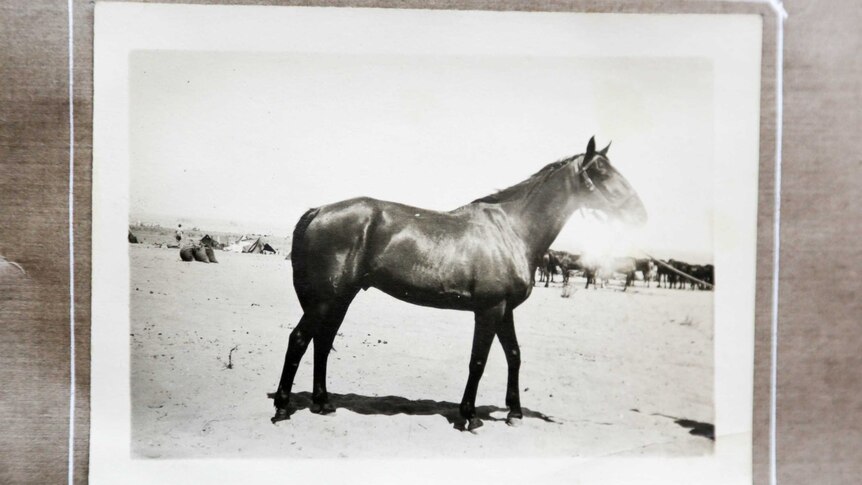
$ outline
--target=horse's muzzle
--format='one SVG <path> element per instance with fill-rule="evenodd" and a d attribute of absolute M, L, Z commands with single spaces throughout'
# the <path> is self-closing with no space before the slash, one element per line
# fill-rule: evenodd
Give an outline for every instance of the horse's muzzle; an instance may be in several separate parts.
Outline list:
<path fill-rule="evenodd" d="M 633 193 L 631 196 L 624 200 L 616 206 L 617 217 L 627 224 L 634 225 L 644 225 L 648 219 L 648 214 L 643 204 L 638 196 Z"/>

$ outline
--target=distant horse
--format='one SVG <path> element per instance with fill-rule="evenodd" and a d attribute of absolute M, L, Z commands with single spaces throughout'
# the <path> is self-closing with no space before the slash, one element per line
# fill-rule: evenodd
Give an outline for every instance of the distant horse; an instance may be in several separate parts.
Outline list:
<path fill-rule="evenodd" d="M 673 259 L 670 259 L 665 263 L 669 266 L 665 268 L 666 272 L 666 276 L 667 286 L 665 287 L 672 289 L 676 287 L 680 279 L 679 274 L 672 269 L 676 269 L 679 263 Z"/>
<path fill-rule="evenodd" d="M 598 266 L 584 266 L 584 275 L 586 279 L 585 289 L 588 289 L 591 282 L 596 290 L 597 289 L 596 280 L 597 275 L 599 271 Z"/>
<path fill-rule="evenodd" d="M 544 282 L 548 282 L 549 275 L 554 275 L 553 266 L 551 262 L 551 255 L 547 252 L 541 255 L 540 255 L 536 262 L 537 270 L 539 274 L 539 278 L 537 282 L 533 282 L 536 284 Z M 546 283 L 546 287 L 548 286 Z"/>
<path fill-rule="evenodd" d="M 673 272 L 668 268 L 670 262 L 657 260 L 655 262 L 656 265 L 657 281 L 659 287 L 665 287 L 669 287 L 670 281 L 670 276 Z"/>
<path fill-rule="evenodd" d="M 475 399 L 493 339 L 498 338 L 506 355 L 508 370 L 506 401 L 510 425 L 523 417 L 519 396 L 520 351 L 515 332 L 513 310 L 529 297 L 533 286 L 537 260 L 545 253 L 575 209 L 590 207 L 629 222 L 644 223 L 647 214 L 640 199 L 626 179 L 613 168 L 607 157 L 607 148 L 596 152 L 594 139 L 590 139 L 585 153 L 547 165 L 531 177 L 515 185 L 446 213 L 367 198 L 352 199 L 308 210 L 295 226 L 292 243 L 293 284 L 304 314 L 291 333 L 277 392 L 271 394 L 276 410 L 273 422 L 289 419 L 289 398 L 299 363 L 310 342 L 314 341 L 314 371 L 311 412 L 323 414 L 334 412 L 326 387 L 327 361 L 335 336 L 353 299 L 360 290 L 375 287 L 400 300 L 429 307 L 470 311 L 475 314 L 474 334 L 467 383 L 459 409 L 469 431 L 482 425 L 476 414 Z"/>
<path fill-rule="evenodd" d="M 685 289 L 687 282 L 690 289 L 698 289 L 705 290 L 714 288 L 714 266 L 711 264 L 704 265 L 690 264 L 672 259 L 665 262 L 654 260 L 657 264 L 657 270 L 659 285 L 660 287 L 663 280 L 668 288 L 674 288 Z"/>
<path fill-rule="evenodd" d="M 642 273 L 645 285 L 650 288 L 650 279 L 655 268 L 655 264 L 649 259 L 635 259 L 635 271 L 639 271 Z"/>
<path fill-rule="evenodd" d="M 545 283 L 545 288 L 549 287 L 549 283 L 553 283 L 553 277 L 556 273 L 559 266 L 559 262 L 557 256 L 554 251 L 548 250 L 541 256 L 541 264 L 539 268 L 540 276 Z"/>
<path fill-rule="evenodd" d="M 548 274 L 547 268 L 550 260 L 550 256 L 547 252 L 538 259 L 536 263 L 539 274 L 539 278 L 538 283 L 545 282 L 547 278 Z"/>
<path fill-rule="evenodd" d="M 623 275 L 625 281 L 623 291 L 624 291 L 630 286 L 634 286 L 636 268 L 637 267 L 635 258 L 627 257 L 623 258 L 618 258 L 614 259 L 612 267 L 607 269 L 614 273 L 619 273 Z"/>
<path fill-rule="evenodd" d="M 589 284 L 593 284 L 594 288 L 604 287 L 615 274 L 619 274 L 623 275 L 624 281 L 623 291 L 633 284 L 635 272 L 635 259 L 626 257 L 624 258 L 616 258 L 611 261 L 600 264 L 594 263 L 586 264 L 582 266 L 586 280 L 585 289 L 589 288 Z"/>
<path fill-rule="evenodd" d="M 701 281 L 692 281 L 693 288 L 694 286 L 701 290 L 711 289 L 714 285 L 714 266 L 710 264 L 705 265 L 691 265 L 692 276 Z"/>
<path fill-rule="evenodd" d="M 698 278 L 698 275 L 702 273 L 703 269 L 701 265 L 692 264 L 688 266 L 688 274 L 695 278 Z M 695 279 L 688 279 L 689 288 L 693 290 L 701 286 Z"/>
<path fill-rule="evenodd" d="M 582 271 L 583 267 L 580 256 L 563 251 L 552 251 L 556 256 L 558 264 L 561 270 L 563 277 L 563 285 L 568 284 L 571 272 L 576 271 Z"/>
<path fill-rule="evenodd" d="M 683 275 L 690 275 L 692 272 L 692 266 L 689 264 L 684 262 L 671 259 L 668 264 L 678 271 L 675 272 L 671 271 L 669 277 L 671 288 L 685 289 L 687 283 L 690 283 L 693 290 L 694 281 Z"/>
<path fill-rule="evenodd" d="M 714 265 L 708 264 L 703 266 L 703 272 L 700 276 L 701 279 L 711 286 L 703 289 L 711 289 L 715 287 Z"/>

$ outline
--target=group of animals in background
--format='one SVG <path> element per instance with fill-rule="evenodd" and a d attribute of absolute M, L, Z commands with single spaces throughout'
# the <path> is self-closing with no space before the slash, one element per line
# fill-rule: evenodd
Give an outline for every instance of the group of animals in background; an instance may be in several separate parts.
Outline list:
<path fill-rule="evenodd" d="M 638 271 L 642 274 L 644 283 L 648 288 L 653 281 L 658 287 L 667 288 L 708 290 L 714 288 L 714 266 L 710 264 L 705 265 L 691 264 L 672 259 L 666 260 L 659 260 L 648 258 L 623 257 L 601 262 L 587 260 L 581 256 L 563 251 L 549 250 L 538 264 L 539 278 L 536 283 L 543 283 L 547 288 L 557 274 L 562 275 L 562 285 L 567 286 L 572 275 L 581 274 L 586 280 L 585 288 L 589 288 L 592 283 L 594 288 L 604 287 L 613 276 L 618 274 L 623 276 L 625 281 L 623 290 L 634 285 Z"/>

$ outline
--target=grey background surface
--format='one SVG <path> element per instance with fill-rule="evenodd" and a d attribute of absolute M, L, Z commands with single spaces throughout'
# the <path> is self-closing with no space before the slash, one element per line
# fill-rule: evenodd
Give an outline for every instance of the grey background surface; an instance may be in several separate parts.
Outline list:
<path fill-rule="evenodd" d="M 854 0 L 786 0 L 789 17 L 785 25 L 784 158 L 782 201 L 782 232 L 778 392 L 778 477 L 780 483 L 853 483 L 862 471 L 862 305 L 859 270 L 862 212 L 857 208 L 862 182 L 862 140 L 858 137 L 862 91 L 862 37 L 859 30 L 862 12 Z M 67 481 L 70 356 L 69 199 L 69 94 L 67 2 L 59 0 L 9 1 L 0 4 L 0 255 L 25 267 L 27 275 L 11 269 L 0 273 L 0 483 L 55 483 Z M 764 4 L 702 0 L 676 1 L 546 1 L 491 0 L 409 1 L 356 0 L 332 2 L 197 1 L 185 3 L 290 4 L 611 12 L 760 13 L 764 18 L 764 31 L 755 368 L 754 483 L 767 483 L 768 444 L 774 130 L 775 14 Z M 89 336 L 92 126 L 92 45 L 93 1 L 74 2 L 74 189 L 76 374 L 75 483 L 86 483 L 89 411 Z"/>

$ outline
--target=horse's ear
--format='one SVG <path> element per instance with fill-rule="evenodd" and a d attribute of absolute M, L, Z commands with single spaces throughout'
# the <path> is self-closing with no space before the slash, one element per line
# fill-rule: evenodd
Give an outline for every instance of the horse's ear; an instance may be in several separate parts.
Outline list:
<path fill-rule="evenodd" d="M 592 136 L 588 143 L 586 151 L 582 163 L 586 163 L 590 161 L 595 155 L 595 140 Z"/>
<path fill-rule="evenodd" d="M 611 145 L 611 142 L 609 142 L 607 146 L 603 149 L 598 152 L 600 155 L 605 156 L 606 156 L 609 149 Z"/>

